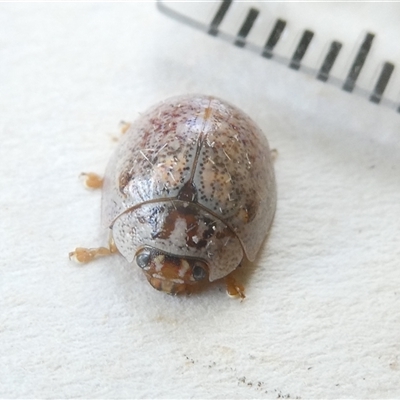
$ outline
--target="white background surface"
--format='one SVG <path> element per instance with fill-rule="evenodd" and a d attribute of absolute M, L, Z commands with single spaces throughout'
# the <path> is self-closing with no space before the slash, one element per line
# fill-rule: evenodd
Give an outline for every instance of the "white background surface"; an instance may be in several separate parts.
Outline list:
<path fill-rule="evenodd" d="M 156 12 L 154 3 L 86 4 L 21 4 L 0 5 L 0 221 L 0 397 L 5 398 L 61 397 L 70 398 L 277 398 L 281 396 L 308 398 L 400 398 L 400 233 L 400 115 L 379 107 L 181 25 Z M 239 272 L 248 290 L 244 303 L 227 297 L 220 283 L 201 294 L 189 297 L 171 297 L 153 290 L 139 271 L 117 256 L 81 268 L 69 262 L 67 255 L 75 246 L 96 246 L 104 243 L 99 221 L 100 193 L 84 191 L 77 177 L 81 171 L 103 171 L 114 147 L 120 120 L 133 120 L 140 112 L 163 98 L 192 91 L 220 96 L 242 108 L 258 122 L 279 154 L 276 164 L 278 209 L 272 232 L 256 263 Z"/>

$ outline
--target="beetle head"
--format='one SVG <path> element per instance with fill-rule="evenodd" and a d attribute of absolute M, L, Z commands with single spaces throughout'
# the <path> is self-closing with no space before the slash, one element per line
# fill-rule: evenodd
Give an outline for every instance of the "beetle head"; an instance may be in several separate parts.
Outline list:
<path fill-rule="evenodd" d="M 136 263 L 144 272 L 149 282 L 155 289 L 171 294 L 176 294 L 188 291 L 189 286 L 197 285 L 202 281 L 208 280 L 208 267 L 206 263 L 200 260 L 171 255 L 160 251 L 151 247 L 142 247 L 137 252 L 135 256 Z"/>

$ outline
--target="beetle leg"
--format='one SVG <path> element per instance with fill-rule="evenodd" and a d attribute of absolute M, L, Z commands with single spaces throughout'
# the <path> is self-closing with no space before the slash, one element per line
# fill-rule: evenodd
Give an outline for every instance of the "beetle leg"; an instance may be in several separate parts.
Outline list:
<path fill-rule="evenodd" d="M 124 121 L 120 121 L 119 125 L 120 127 L 121 133 L 124 134 L 126 133 L 129 128 L 130 128 L 132 124 L 128 122 Z"/>
<path fill-rule="evenodd" d="M 89 172 L 91 173 L 81 173 L 79 177 L 83 177 L 83 182 L 84 186 L 88 189 L 98 189 L 102 187 L 103 183 L 103 177 L 102 179 L 99 175 Z"/>
<path fill-rule="evenodd" d="M 82 264 L 88 263 L 99 257 L 109 256 L 118 252 L 118 250 L 115 244 L 113 239 L 111 238 L 109 242 L 109 247 L 89 248 L 83 248 L 77 247 L 74 251 L 69 253 L 69 258 L 77 263 Z"/>
<path fill-rule="evenodd" d="M 225 277 L 225 279 L 227 294 L 231 297 L 240 297 L 242 300 L 246 297 L 244 293 L 244 287 L 241 283 L 237 282 L 232 273 Z"/>
<path fill-rule="evenodd" d="M 84 186 L 88 189 L 98 189 L 102 187 L 103 183 L 103 178 L 99 176 L 99 175 L 95 173 L 90 172 L 88 173 L 81 173 L 79 176 L 83 178 L 83 182 Z M 125 134 L 132 124 L 121 120 L 120 124 L 121 134 Z"/>

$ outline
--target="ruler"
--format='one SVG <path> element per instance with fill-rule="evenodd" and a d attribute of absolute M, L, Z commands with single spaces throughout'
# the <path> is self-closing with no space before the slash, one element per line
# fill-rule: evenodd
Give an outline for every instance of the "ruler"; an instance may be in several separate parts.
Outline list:
<path fill-rule="evenodd" d="M 390 18 L 386 18 L 383 11 L 375 18 L 383 22 L 369 29 L 361 24 L 354 24 L 351 17 L 342 15 L 348 10 L 349 4 L 337 3 L 333 5 L 327 20 L 326 7 L 324 24 L 318 24 L 318 14 L 322 9 L 323 4 L 313 4 L 315 13 L 297 12 L 304 3 L 290 3 L 280 2 L 278 7 L 275 3 L 225 0 L 210 2 L 173 2 L 158 0 L 157 5 L 159 10 L 166 15 L 178 21 L 264 58 L 313 77 L 322 82 L 333 85 L 348 93 L 360 96 L 373 103 L 393 110 L 400 114 L 400 101 L 399 97 L 400 79 L 395 72 L 395 61 L 400 60 L 400 45 L 396 45 L 397 40 L 387 40 L 389 28 L 385 24 Z M 384 3 L 380 3 L 381 10 L 395 14 L 400 15 L 400 8 L 397 4 L 395 10 Z M 377 5 L 362 4 L 362 12 L 368 12 L 373 19 Z M 400 37 L 400 23 L 396 34 Z M 394 20 L 393 30 L 398 28 Z M 357 4 L 353 5 L 357 11 Z"/>

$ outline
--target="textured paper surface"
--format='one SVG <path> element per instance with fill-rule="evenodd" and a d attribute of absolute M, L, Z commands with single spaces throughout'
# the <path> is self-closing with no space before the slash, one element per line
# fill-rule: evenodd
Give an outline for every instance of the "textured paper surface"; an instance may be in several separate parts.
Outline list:
<path fill-rule="evenodd" d="M 153 3 L 88 4 L 18 4 L 0 5 L 0 129 L 0 199 L 1 231 L 0 250 L 0 398 L 282 398 L 395 398 L 400 396 L 400 165 L 400 116 L 379 107 L 178 24 L 158 13 Z M 278 186 L 278 209 L 271 233 L 256 262 L 238 272 L 246 287 L 247 298 L 243 303 L 226 297 L 223 285 L 213 284 L 207 292 L 191 297 L 169 297 L 151 289 L 138 269 L 129 267 L 121 257 L 107 258 L 81 268 L 69 262 L 67 255 L 74 247 L 105 244 L 99 218 L 101 193 L 84 191 L 77 177 L 81 171 L 103 171 L 118 137 L 118 121 L 132 120 L 150 105 L 169 96 L 193 92 L 213 94 L 238 105 L 258 123 L 279 155 L 275 163 Z"/>

